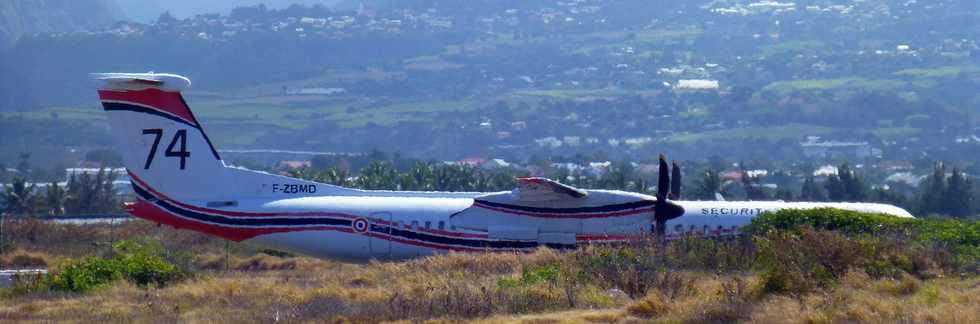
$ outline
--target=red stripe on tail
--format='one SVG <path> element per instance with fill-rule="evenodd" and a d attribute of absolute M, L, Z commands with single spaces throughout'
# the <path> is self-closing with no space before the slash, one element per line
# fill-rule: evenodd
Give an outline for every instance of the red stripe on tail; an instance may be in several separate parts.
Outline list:
<path fill-rule="evenodd" d="M 101 100 L 106 101 L 122 101 L 129 102 L 151 107 L 158 110 L 177 116 L 187 121 L 193 125 L 199 125 L 190 110 L 186 105 L 179 92 L 168 92 L 153 88 L 127 91 L 99 90 L 98 92 Z"/>

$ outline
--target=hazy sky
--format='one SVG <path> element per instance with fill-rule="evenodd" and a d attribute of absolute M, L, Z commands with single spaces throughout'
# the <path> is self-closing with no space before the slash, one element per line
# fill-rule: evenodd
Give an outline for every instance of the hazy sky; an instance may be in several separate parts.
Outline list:
<path fill-rule="evenodd" d="M 164 11 L 169 11 L 179 18 L 184 18 L 198 14 L 207 13 L 218 13 L 227 14 L 233 7 L 253 5 L 263 3 L 272 8 L 285 7 L 294 3 L 310 5 L 315 4 L 333 5 L 340 0 L 116 0 L 128 19 L 143 22 L 148 22 L 154 20 Z"/>

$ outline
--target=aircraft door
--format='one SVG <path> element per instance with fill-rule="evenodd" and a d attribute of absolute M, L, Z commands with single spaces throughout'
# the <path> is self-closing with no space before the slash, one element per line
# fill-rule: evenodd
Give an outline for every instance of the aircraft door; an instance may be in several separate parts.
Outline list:
<path fill-rule="evenodd" d="M 383 260 L 391 259 L 391 242 L 390 238 L 392 222 L 392 214 L 389 212 L 377 212 L 371 214 L 372 222 L 370 232 L 374 234 L 370 239 L 370 249 L 373 258 Z"/>

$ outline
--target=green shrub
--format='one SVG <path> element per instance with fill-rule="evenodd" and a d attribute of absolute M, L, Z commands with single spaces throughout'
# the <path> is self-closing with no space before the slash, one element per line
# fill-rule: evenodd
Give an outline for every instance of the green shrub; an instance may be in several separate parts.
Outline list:
<path fill-rule="evenodd" d="M 49 290 L 60 291 L 85 292 L 105 285 L 122 277 L 122 273 L 119 263 L 114 260 L 94 257 L 88 257 L 81 259 L 67 261 L 60 271 L 50 274 L 44 282 Z"/>
<path fill-rule="evenodd" d="M 800 295 L 833 285 L 852 268 L 860 264 L 862 255 L 870 252 L 867 246 L 838 233 L 826 231 L 817 231 L 810 229 L 804 229 L 799 232 L 781 231 L 772 231 L 762 236 L 757 236 L 755 240 L 758 249 L 757 264 L 762 282 L 763 290 L 770 293 L 785 293 Z"/>
<path fill-rule="evenodd" d="M 820 208 L 816 209 L 795 209 L 781 210 L 774 212 L 766 212 L 753 219 L 750 225 L 744 228 L 746 232 L 757 235 L 761 235 L 774 230 L 788 230 L 795 231 L 805 227 L 823 230 L 837 231 L 846 234 L 876 234 L 886 232 L 901 232 L 915 229 L 920 220 L 912 218 L 901 218 L 888 215 L 867 213 L 831 208 Z"/>
<path fill-rule="evenodd" d="M 660 247 L 654 242 L 642 242 L 637 244 L 616 246 L 596 246 L 582 249 L 572 253 L 567 260 L 565 265 L 571 275 L 584 284 L 589 284 L 608 289 L 620 289 L 632 298 L 640 298 L 654 290 L 660 294 L 672 299 L 683 295 L 692 293 L 694 289 L 693 279 L 683 276 L 669 265 L 668 258 Z"/>
<path fill-rule="evenodd" d="M 670 266 L 682 269 L 723 272 L 746 270 L 750 269 L 753 263 L 754 247 L 751 240 L 746 237 L 715 239 L 693 236 L 685 236 L 666 246 L 665 260 Z"/>
<path fill-rule="evenodd" d="M 116 243 L 113 247 L 114 258 L 101 258 L 92 256 L 80 259 L 66 261 L 59 270 L 48 274 L 39 287 L 57 291 L 86 292 L 106 285 L 115 280 L 126 279 L 141 287 L 145 287 L 151 284 L 161 287 L 171 282 L 187 277 L 190 272 L 177 266 L 168 260 L 161 245 L 147 241 L 127 240 Z"/>
<path fill-rule="evenodd" d="M 785 210 L 764 213 L 754 219 L 750 225 L 744 228 L 746 232 L 755 235 L 764 235 L 769 232 L 782 230 L 791 231 L 798 231 L 803 228 L 834 231 L 849 235 L 862 235 L 880 237 L 893 237 L 900 241 L 917 244 L 919 248 L 931 249 L 938 253 L 949 250 L 952 258 L 940 266 L 976 272 L 980 261 L 980 222 L 949 219 L 942 220 L 936 219 L 902 218 L 887 215 L 866 213 L 829 208 L 803 210 Z"/>
<path fill-rule="evenodd" d="M 552 262 L 541 265 L 529 267 L 524 267 L 522 270 L 521 276 L 516 278 L 503 278 L 497 283 L 502 287 L 534 286 L 541 283 L 557 281 L 561 272 L 560 263 L 556 262 Z"/>

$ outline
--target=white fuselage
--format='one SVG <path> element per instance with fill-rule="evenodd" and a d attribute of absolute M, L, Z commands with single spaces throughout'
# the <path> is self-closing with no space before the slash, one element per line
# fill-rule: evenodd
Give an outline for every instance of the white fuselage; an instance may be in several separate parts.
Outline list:
<path fill-rule="evenodd" d="M 651 201 L 642 195 L 612 191 L 589 191 L 607 203 L 606 195 L 618 196 L 613 204 L 600 204 L 602 212 L 571 212 L 584 208 L 578 205 L 562 215 L 577 216 L 556 218 L 555 214 L 513 211 L 481 206 L 481 197 L 508 193 L 476 194 L 408 193 L 353 191 L 361 195 L 349 195 L 243 200 L 219 209 L 201 207 L 209 202 L 179 202 L 151 190 L 141 189 L 137 180 L 137 191 L 142 205 L 132 214 L 154 221 L 208 233 L 265 247 L 323 258 L 349 261 L 396 260 L 452 252 L 480 252 L 529 251 L 541 246 L 572 249 L 580 243 L 615 242 L 647 238 L 651 235 L 652 209 L 645 207 L 606 207 L 623 205 L 623 201 L 644 202 Z M 890 205 L 841 203 L 802 203 L 735 201 L 673 201 L 685 209 L 682 215 L 668 221 L 666 231 L 670 239 L 684 235 L 711 236 L 735 235 L 756 216 L 765 211 L 830 207 L 907 216 L 903 210 Z M 480 224 L 473 219 L 490 220 Z M 156 210 L 162 210 L 166 215 L 161 216 Z"/>

